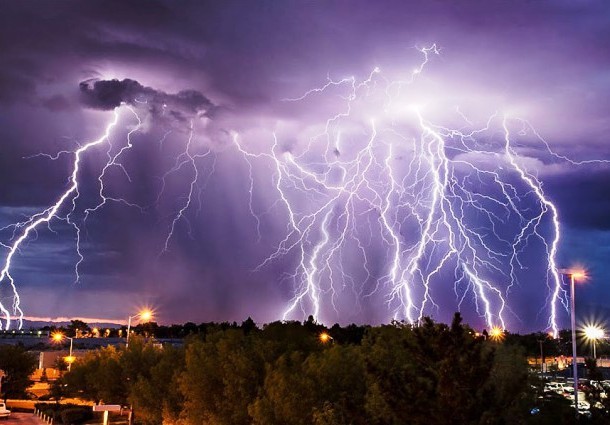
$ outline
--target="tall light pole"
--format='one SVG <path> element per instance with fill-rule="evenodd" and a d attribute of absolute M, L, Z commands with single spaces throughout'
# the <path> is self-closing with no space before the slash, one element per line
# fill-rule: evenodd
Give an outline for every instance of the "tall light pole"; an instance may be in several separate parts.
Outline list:
<path fill-rule="evenodd" d="M 59 332 L 52 334 L 53 341 L 54 340 L 60 342 L 64 340 L 65 339 L 69 339 L 70 341 L 69 356 L 65 359 L 68 364 L 67 368 L 69 372 L 71 369 L 71 364 L 73 363 L 74 359 L 73 354 L 72 356 L 73 350 L 73 339 L 75 338 L 69 337 Z"/>
<path fill-rule="evenodd" d="M 575 283 L 576 279 L 581 279 L 585 277 L 584 271 L 566 269 L 557 270 L 563 275 L 570 277 L 570 287 L 571 301 L 570 305 L 571 315 L 572 348 L 573 377 L 574 383 L 574 398 L 576 419 L 578 420 L 578 380 L 577 357 L 576 336 L 575 313 Z"/>
<path fill-rule="evenodd" d="M 152 317 L 152 312 L 149 310 L 144 310 L 134 315 L 128 317 L 128 323 L 126 341 L 126 347 L 128 347 L 130 334 L 131 322 L 132 318 L 134 318 L 138 317 L 143 320 L 147 321 L 151 319 Z"/>
<path fill-rule="evenodd" d="M 541 366 L 540 372 L 541 378 L 543 377 L 544 373 L 544 361 L 543 348 L 543 344 L 544 340 L 540 339 L 538 341 L 540 346 L 540 350 Z"/>

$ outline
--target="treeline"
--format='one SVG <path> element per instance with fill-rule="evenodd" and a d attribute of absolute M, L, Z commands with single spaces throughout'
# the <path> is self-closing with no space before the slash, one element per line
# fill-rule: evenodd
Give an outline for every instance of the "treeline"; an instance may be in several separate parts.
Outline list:
<path fill-rule="evenodd" d="M 147 337 L 162 339 L 181 339 L 195 335 L 205 338 L 206 335 L 226 330 L 237 329 L 248 332 L 258 327 L 252 319 L 248 318 L 241 323 L 235 322 L 205 322 L 197 324 L 193 322 L 187 322 L 183 324 L 161 325 L 153 321 L 139 324 L 130 328 L 134 333 Z M 571 330 L 560 330 L 557 339 L 544 332 L 538 332 L 520 335 L 504 331 L 505 343 L 522 346 L 527 356 L 539 358 L 541 354 L 546 358 L 558 357 L 562 355 L 571 357 Z M 47 326 L 39 329 L 46 334 L 59 332 L 71 337 L 90 337 L 94 336 L 107 337 L 126 337 L 126 326 L 117 328 L 103 329 L 92 328 L 86 323 L 79 320 L 72 320 L 70 324 L 64 327 Z M 343 344 L 359 344 L 370 325 L 352 325 L 342 327 L 336 324 L 329 328 L 316 324 L 311 316 L 303 325 L 312 331 L 321 331 L 328 330 L 332 335 L 336 342 Z M 610 355 L 610 342 L 605 339 L 596 341 L 596 349 L 598 357 Z M 578 338 L 578 352 L 590 354 L 592 343 L 585 338 Z M 483 331 L 481 336 L 488 337 L 487 331 Z M 75 346 L 79 347 L 78 341 Z"/>
<path fill-rule="evenodd" d="M 319 330 L 313 322 L 271 323 L 258 330 L 257 326 L 221 329 L 188 338 L 182 347 L 160 346 L 139 338 L 131 340 L 128 348 L 107 347 L 91 352 L 75 362 L 62 379 L 63 396 L 72 395 L 98 402 L 133 405 L 136 422 L 144 424 L 174 423 L 179 424 L 319 424 L 385 424 L 444 425 L 525 423 L 535 400 L 528 379 L 528 369 L 522 349 L 515 345 L 495 343 L 462 324 L 458 314 L 450 326 L 426 319 L 417 327 L 398 323 L 359 330 L 353 328 L 341 337 L 329 331 L 330 338 L 320 339 Z"/>

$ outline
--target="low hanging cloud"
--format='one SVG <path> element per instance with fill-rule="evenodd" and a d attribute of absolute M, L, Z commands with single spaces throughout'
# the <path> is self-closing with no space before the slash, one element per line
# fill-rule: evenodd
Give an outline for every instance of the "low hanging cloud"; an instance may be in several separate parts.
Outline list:
<path fill-rule="evenodd" d="M 120 80 L 115 79 L 111 80 L 88 80 L 80 83 L 81 100 L 84 105 L 90 108 L 102 110 L 111 110 L 119 106 L 123 103 L 139 107 L 146 106 L 154 116 L 169 115 L 176 119 L 182 120 L 193 117 L 209 116 L 216 107 L 208 98 L 198 91 L 194 90 L 184 90 L 174 94 L 169 94 L 141 84 L 137 80 L 127 79 Z"/>

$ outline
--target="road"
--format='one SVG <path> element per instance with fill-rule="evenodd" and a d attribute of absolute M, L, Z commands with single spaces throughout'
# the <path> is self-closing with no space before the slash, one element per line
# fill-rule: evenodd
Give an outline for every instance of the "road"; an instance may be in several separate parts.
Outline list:
<path fill-rule="evenodd" d="M 3 424 L 10 425 L 16 424 L 25 425 L 41 425 L 45 423 L 35 415 L 31 413 L 12 413 L 8 419 L 0 419 L 0 425 L 5 425 Z"/>

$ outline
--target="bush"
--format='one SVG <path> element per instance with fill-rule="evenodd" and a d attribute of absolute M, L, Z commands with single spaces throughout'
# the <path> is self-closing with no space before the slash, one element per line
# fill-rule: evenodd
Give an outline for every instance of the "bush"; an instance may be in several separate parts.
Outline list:
<path fill-rule="evenodd" d="M 64 425 L 72 425 L 81 424 L 88 420 L 92 418 L 92 413 L 90 409 L 82 408 L 70 408 L 61 411 L 61 420 Z"/>

